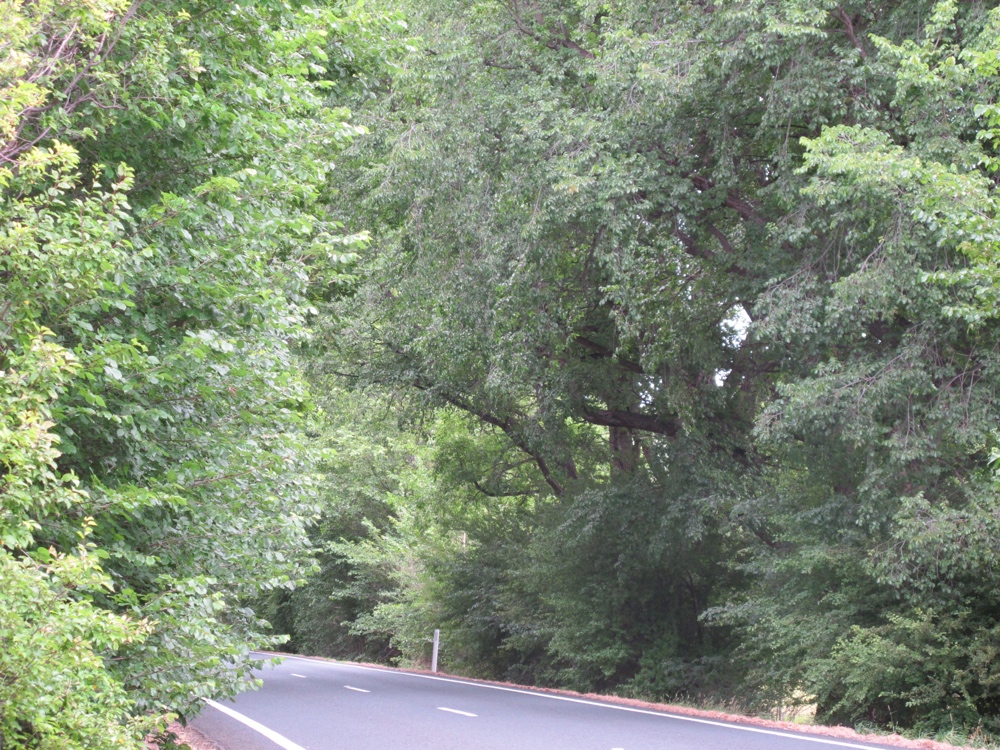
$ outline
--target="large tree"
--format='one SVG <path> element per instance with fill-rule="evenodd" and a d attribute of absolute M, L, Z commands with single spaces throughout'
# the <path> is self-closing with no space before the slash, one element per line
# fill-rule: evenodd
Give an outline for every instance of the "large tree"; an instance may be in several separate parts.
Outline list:
<path fill-rule="evenodd" d="M 510 489 L 546 498 L 551 512 L 538 517 L 533 550 L 511 565 L 539 598 L 541 615 L 506 623 L 499 640 L 514 647 L 526 632 L 575 684 L 647 686 L 664 693 L 698 689 L 719 654 L 765 702 L 816 697 L 823 716 L 942 726 L 950 714 L 971 726 L 994 715 L 992 661 L 978 658 L 993 627 L 989 546 L 994 488 L 987 466 L 995 420 L 995 282 L 996 14 L 977 4 L 796 2 L 650 3 L 511 2 L 411 3 L 406 7 L 422 43 L 392 80 L 392 93 L 363 114 L 373 135 L 357 148 L 344 216 L 373 231 L 358 297 L 331 318 L 342 345 L 329 368 L 464 413 L 529 462 L 464 462 L 484 505 Z M 953 547 L 951 528 L 974 520 L 984 530 Z"/>
<path fill-rule="evenodd" d="M 292 353 L 306 335 L 312 297 L 336 281 L 349 245 L 320 202 L 336 152 L 360 131 L 335 99 L 362 80 L 381 53 L 359 10 L 335 13 L 331 5 L 277 2 L 74 2 L 5 3 L 0 14 L 5 39 L 0 112 L 0 340 L 3 478 L 0 533 L 3 586 L 0 590 L 0 742 L 6 747 L 110 747 L 138 740 L 128 714 L 154 716 L 195 710 L 201 697 L 230 694 L 251 685 L 249 650 L 280 641 L 244 602 L 264 591 L 291 586 L 311 568 L 305 525 L 315 516 L 313 451 L 304 430 L 311 403 Z"/>

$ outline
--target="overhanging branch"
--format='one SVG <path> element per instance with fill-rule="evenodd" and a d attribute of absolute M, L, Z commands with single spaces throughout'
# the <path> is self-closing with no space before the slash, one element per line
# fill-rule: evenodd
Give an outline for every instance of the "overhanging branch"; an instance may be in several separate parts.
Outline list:
<path fill-rule="evenodd" d="M 585 409 L 583 413 L 583 419 L 589 423 L 601 426 L 616 427 L 639 430 L 665 435 L 672 438 L 676 437 L 679 432 L 679 425 L 674 421 L 667 421 L 655 416 L 632 412 L 613 410 L 593 410 Z"/>
<path fill-rule="evenodd" d="M 643 368 L 637 363 L 617 357 L 613 351 L 606 347 L 596 342 L 581 335 L 575 335 L 573 338 L 574 342 L 603 358 L 613 358 L 624 369 L 639 374 L 645 374 Z"/>

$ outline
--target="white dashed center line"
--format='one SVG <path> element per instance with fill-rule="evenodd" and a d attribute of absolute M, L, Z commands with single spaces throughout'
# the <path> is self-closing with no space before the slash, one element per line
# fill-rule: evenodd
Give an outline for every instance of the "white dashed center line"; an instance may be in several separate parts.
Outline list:
<path fill-rule="evenodd" d="M 344 687 L 349 690 L 350 690 L 363 693 L 370 693 L 371 691 L 346 685 Z"/>
<path fill-rule="evenodd" d="M 304 675 L 298 674 L 296 673 L 292 673 L 291 672 L 292 676 L 300 678 L 306 678 L 306 676 Z"/>
<path fill-rule="evenodd" d="M 472 713 L 444 707 L 438 707 L 438 710 L 461 715 L 469 717 L 476 717 L 477 715 Z"/>

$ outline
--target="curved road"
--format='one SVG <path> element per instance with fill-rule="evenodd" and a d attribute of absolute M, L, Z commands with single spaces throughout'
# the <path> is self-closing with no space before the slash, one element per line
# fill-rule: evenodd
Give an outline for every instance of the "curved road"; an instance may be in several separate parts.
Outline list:
<path fill-rule="evenodd" d="M 878 748 L 883 746 L 693 718 L 558 695 L 473 682 L 447 677 L 403 672 L 289 656 L 281 666 L 262 671 L 263 689 L 239 695 L 235 702 L 212 703 L 191 724 L 228 750 L 517 750 L 834 750 L 838 748 Z"/>

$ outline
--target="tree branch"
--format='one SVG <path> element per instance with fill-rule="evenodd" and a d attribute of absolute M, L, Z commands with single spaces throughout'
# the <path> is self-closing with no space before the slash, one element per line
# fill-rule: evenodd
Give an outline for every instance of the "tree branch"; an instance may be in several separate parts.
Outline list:
<path fill-rule="evenodd" d="M 835 11 L 831 11 L 831 15 L 837 18 L 843 22 L 845 27 L 845 32 L 848 38 L 858 50 L 863 60 L 868 58 L 868 53 L 864 48 L 856 35 L 853 22 L 841 6 L 838 6 Z"/>
<path fill-rule="evenodd" d="M 524 497 L 532 495 L 536 493 L 526 491 L 522 492 L 497 492 L 488 490 L 481 485 L 477 480 L 473 480 L 472 484 L 479 492 L 488 497 L 495 498 Z"/>
<path fill-rule="evenodd" d="M 515 25 L 520 32 L 551 49 L 564 48 L 573 50 L 585 58 L 594 59 L 595 55 L 571 39 L 565 25 L 560 23 L 561 36 L 544 24 L 544 18 L 540 12 L 536 12 L 535 19 L 539 26 L 543 27 L 549 35 L 547 39 L 526 25 L 521 15 L 517 0 L 505 5 Z"/>
<path fill-rule="evenodd" d="M 759 225 L 765 225 L 769 221 L 763 216 L 749 203 L 741 198 L 735 190 L 730 190 L 727 194 L 725 205 L 735 210 L 743 219 L 754 222 Z"/>
<path fill-rule="evenodd" d="M 717 239 L 725 252 L 730 254 L 733 253 L 733 248 L 728 239 L 715 225 L 708 221 L 704 221 L 703 224 L 710 234 Z"/>
<path fill-rule="evenodd" d="M 573 341 L 603 358 L 614 358 L 619 365 L 624 369 L 639 374 L 645 374 L 644 369 L 637 363 L 617 357 L 613 351 L 604 346 L 581 335 L 574 335 Z"/>
<path fill-rule="evenodd" d="M 655 416 L 632 412 L 613 410 L 593 410 L 583 409 L 583 419 L 589 423 L 602 426 L 627 428 L 662 434 L 672 438 L 676 437 L 679 432 L 679 425 L 673 421 L 666 421 Z"/>
<path fill-rule="evenodd" d="M 513 444 L 533 459 L 546 482 L 557 496 L 563 494 L 564 488 L 554 477 L 545 459 L 536 451 L 531 448 L 520 433 L 515 422 L 509 418 L 502 419 L 484 410 L 479 409 L 460 398 L 440 391 L 435 391 L 440 398 L 452 405 L 477 417 L 483 421 L 499 428 L 510 438 Z M 423 387 L 415 382 L 415 387 L 424 390 L 432 390 L 428 387 Z"/>

